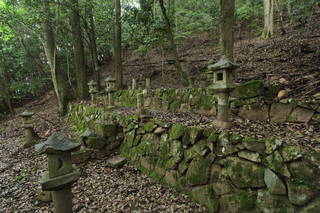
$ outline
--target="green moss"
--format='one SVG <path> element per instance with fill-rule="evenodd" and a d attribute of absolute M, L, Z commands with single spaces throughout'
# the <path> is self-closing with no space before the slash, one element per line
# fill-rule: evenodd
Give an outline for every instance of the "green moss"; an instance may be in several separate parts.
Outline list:
<path fill-rule="evenodd" d="M 185 127 L 180 124 L 174 124 L 170 129 L 169 134 L 171 139 L 175 140 L 180 138 L 182 137 L 184 133 L 184 129 Z"/>
<path fill-rule="evenodd" d="M 174 101 L 170 104 L 169 109 L 174 112 L 177 112 L 179 109 L 181 105 L 181 101 L 177 100 Z"/>
<path fill-rule="evenodd" d="M 235 97 L 240 98 L 238 99 L 250 98 L 264 95 L 264 85 L 263 81 L 257 80 L 253 80 L 248 82 L 243 83 L 236 87 L 236 88 L 232 95 Z"/>
<path fill-rule="evenodd" d="M 157 127 L 153 121 L 151 121 L 147 122 L 145 125 L 144 123 L 144 128 L 147 132 L 151 132 Z"/>
<path fill-rule="evenodd" d="M 194 158 L 190 164 L 189 168 L 186 175 L 187 180 L 189 185 L 198 185 L 205 184 L 208 182 L 209 178 L 210 167 L 210 163 L 207 159 L 198 157 L 199 158 Z"/>

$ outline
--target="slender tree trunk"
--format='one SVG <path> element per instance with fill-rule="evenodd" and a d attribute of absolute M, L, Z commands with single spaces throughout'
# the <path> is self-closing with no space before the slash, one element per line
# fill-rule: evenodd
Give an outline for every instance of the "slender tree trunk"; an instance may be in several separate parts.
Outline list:
<path fill-rule="evenodd" d="M 122 44 L 121 37 L 122 37 L 121 32 L 122 31 L 121 26 L 121 5 L 120 0 L 115 0 L 115 27 L 114 46 L 115 64 L 116 78 L 117 88 L 120 89 L 123 87 L 123 75 L 122 66 L 121 47 L 121 42 Z"/>
<path fill-rule="evenodd" d="M 98 58 L 96 40 L 96 36 L 94 19 L 93 12 L 93 7 L 92 2 L 90 2 L 88 8 L 88 13 L 90 24 L 89 37 L 90 41 L 90 45 L 92 61 L 93 68 L 95 77 L 95 81 L 97 82 L 97 87 L 99 91 L 101 87 L 101 82 L 100 71 L 98 65 Z"/>
<path fill-rule="evenodd" d="M 264 0 L 264 28 L 262 36 L 263 39 L 267 39 L 271 37 L 274 33 L 274 4 L 273 0 Z"/>
<path fill-rule="evenodd" d="M 14 115 L 15 113 L 14 109 L 12 105 L 11 100 L 9 89 L 8 82 L 7 73 L 6 75 L 5 67 L 2 65 L 0 65 L 1 66 L 0 68 L 1 70 L 2 69 L 2 74 L 1 76 L 1 71 L 0 69 L 0 93 L 4 98 L 6 104 L 9 110 L 11 115 Z"/>
<path fill-rule="evenodd" d="M 87 76 L 85 64 L 84 50 L 83 43 L 82 34 L 80 24 L 80 18 L 78 0 L 70 0 L 71 5 L 70 22 L 72 30 L 73 49 L 74 55 L 75 71 L 77 86 L 77 97 L 80 99 L 84 99 L 88 97 Z"/>
<path fill-rule="evenodd" d="M 234 15 L 235 5 L 235 0 L 220 0 L 221 10 L 221 39 L 222 51 L 222 55 L 225 55 L 229 60 L 233 61 L 234 59 L 234 31 L 235 19 Z"/>
<path fill-rule="evenodd" d="M 159 0 L 159 2 L 161 9 L 162 14 L 166 27 L 167 38 L 170 46 L 170 51 L 174 58 L 174 64 L 178 73 L 179 74 L 183 85 L 185 86 L 189 86 L 189 80 L 188 76 L 182 69 L 181 63 L 180 62 L 176 44 L 175 44 L 174 40 L 174 36 L 170 20 L 165 7 L 164 4 L 163 0 Z"/>
<path fill-rule="evenodd" d="M 55 41 L 55 37 L 51 24 L 50 20 L 52 17 L 49 6 L 49 1 L 47 0 L 45 1 L 44 2 L 44 13 L 46 17 L 42 25 L 44 33 L 44 40 L 43 44 L 47 59 L 51 70 L 52 78 L 53 83 L 55 92 L 58 100 L 59 110 L 60 113 L 63 114 L 66 112 L 68 100 L 68 90 L 67 77 L 66 73 L 61 70 L 60 66 L 60 62 L 57 56 L 57 50 Z"/>

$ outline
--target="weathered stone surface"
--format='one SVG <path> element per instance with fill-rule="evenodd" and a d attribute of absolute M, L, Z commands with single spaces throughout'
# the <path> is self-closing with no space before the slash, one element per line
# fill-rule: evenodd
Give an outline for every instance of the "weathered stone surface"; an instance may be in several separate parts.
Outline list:
<path fill-rule="evenodd" d="M 265 121 L 269 119 L 269 107 L 266 105 L 264 105 L 258 108 L 250 106 L 251 105 L 247 105 L 242 107 L 241 108 L 238 115 L 243 118 L 255 121 Z"/>
<path fill-rule="evenodd" d="M 272 153 L 280 147 L 282 146 L 282 142 L 281 139 L 277 138 L 270 138 L 272 137 L 268 138 L 265 142 L 266 148 L 265 153 L 270 154 Z"/>
<path fill-rule="evenodd" d="M 155 123 L 152 121 L 150 121 L 144 124 L 144 128 L 148 133 L 153 132 L 153 130 L 157 127 Z"/>
<path fill-rule="evenodd" d="M 165 132 L 165 129 L 163 127 L 159 127 L 155 129 L 154 134 L 159 135 L 160 135 Z"/>
<path fill-rule="evenodd" d="M 305 159 L 305 160 L 309 162 L 309 163 L 313 165 L 319 169 L 320 169 L 320 152 L 311 151 L 307 153 L 306 152 Z"/>
<path fill-rule="evenodd" d="M 256 205 L 259 212 L 266 213 L 296 213 L 296 209 L 288 200 L 286 196 L 272 195 L 266 190 L 259 190 L 258 192 Z"/>
<path fill-rule="evenodd" d="M 294 180 L 287 180 L 288 192 L 289 201 L 293 204 L 295 205 L 302 206 L 306 204 L 313 199 L 316 195 L 316 191 L 312 188 L 310 186 L 306 185 L 302 182 L 300 182 L 296 179 L 292 179 Z"/>
<path fill-rule="evenodd" d="M 210 164 L 208 160 L 204 158 L 196 157 L 198 158 L 194 158 L 190 164 L 189 168 L 186 174 L 186 177 L 188 185 L 200 185 L 208 183 L 210 174 Z"/>
<path fill-rule="evenodd" d="M 242 158 L 246 159 L 253 162 L 261 162 L 261 158 L 259 154 L 254 152 L 246 151 L 240 151 L 239 153 L 238 151 L 238 156 Z"/>
<path fill-rule="evenodd" d="M 141 156 L 140 161 L 141 166 L 150 171 L 154 170 L 157 160 L 157 158 L 153 157 L 142 157 Z"/>
<path fill-rule="evenodd" d="M 52 200 L 52 195 L 50 191 L 43 191 L 40 186 L 37 191 L 37 198 L 39 201 L 46 202 L 51 202 Z"/>
<path fill-rule="evenodd" d="M 189 134 L 191 144 L 195 144 L 202 136 L 203 132 L 203 130 L 196 127 L 188 127 L 187 130 L 188 136 Z"/>
<path fill-rule="evenodd" d="M 177 172 L 176 170 L 168 170 L 170 171 L 166 171 L 165 179 L 166 183 L 173 187 L 176 187 L 177 185 L 177 181 L 178 177 Z"/>
<path fill-rule="evenodd" d="M 281 195 L 285 195 L 287 194 L 286 187 L 282 180 L 272 171 L 269 169 L 265 169 L 264 175 L 264 179 L 266 186 L 267 184 L 268 191 L 272 194 Z"/>
<path fill-rule="evenodd" d="M 261 154 L 264 153 L 265 149 L 265 143 L 256 139 L 248 137 L 247 137 L 242 140 L 242 144 L 243 144 L 245 148 L 251 151 L 256 152 Z"/>
<path fill-rule="evenodd" d="M 287 177 L 291 177 L 291 175 L 285 163 L 284 162 L 282 157 L 278 151 L 276 151 L 271 155 L 266 158 L 267 164 L 268 167 L 277 173 L 282 175 L 283 176 Z"/>
<path fill-rule="evenodd" d="M 246 213 L 253 212 L 256 207 L 256 201 L 257 193 L 254 191 L 249 190 L 245 191 L 238 191 L 232 194 L 228 195 L 222 195 L 220 199 L 220 212 L 233 213 Z"/>
<path fill-rule="evenodd" d="M 320 211 L 320 198 L 316 199 L 309 204 L 300 211 L 300 213 L 316 213 Z"/>
<path fill-rule="evenodd" d="M 256 80 L 252 80 L 241 84 L 237 86 L 231 95 L 240 99 L 250 98 L 264 95 L 264 86 L 263 81 Z"/>
<path fill-rule="evenodd" d="M 116 136 L 117 134 L 117 125 L 113 123 L 110 123 L 103 121 L 96 123 L 95 128 L 94 126 L 95 132 L 96 132 L 98 136 L 105 138 L 111 137 L 112 136 Z"/>
<path fill-rule="evenodd" d="M 313 115 L 314 115 L 315 111 L 313 110 L 308 109 L 300 107 L 296 107 L 291 113 L 288 118 L 288 121 L 295 122 L 300 122 L 307 123 L 311 120 Z"/>
<path fill-rule="evenodd" d="M 230 178 L 232 182 L 236 187 L 241 188 L 260 188 L 265 187 L 264 178 L 264 168 L 260 166 L 245 160 L 240 159 L 236 157 L 229 157 L 221 163 L 227 168 L 227 174 Z"/>
<path fill-rule="evenodd" d="M 114 156 L 116 157 L 113 157 L 107 160 L 106 162 L 107 166 L 113 167 L 114 168 L 118 168 L 122 166 L 127 162 L 126 159 L 119 156 Z"/>
<path fill-rule="evenodd" d="M 98 150 L 102 149 L 105 145 L 106 144 L 106 140 L 104 138 L 98 137 L 88 137 L 87 141 L 87 145 L 88 147 L 93 149 Z"/>
<path fill-rule="evenodd" d="M 72 152 L 71 155 L 71 159 L 73 164 L 83 163 L 83 162 L 87 161 L 90 157 L 92 153 L 92 150 L 91 149 L 84 148 L 80 149 L 80 150 L 76 152 Z"/>
<path fill-rule="evenodd" d="M 302 151 L 300 146 L 289 145 L 285 145 L 287 146 L 284 146 L 281 152 L 283 159 L 286 162 L 288 162 L 296 160 L 302 157 Z"/>
<path fill-rule="evenodd" d="M 287 119 L 293 108 L 290 104 L 275 103 L 277 104 L 272 104 L 270 112 L 270 120 L 273 122 L 278 123 L 285 122 Z"/>
<path fill-rule="evenodd" d="M 188 161 L 184 159 L 184 160 L 179 163 L 178 172 L 179 175 L 181 176 L 185 174 L 189 166 L 189 165 Z"/>
<path fill-rule="evenodd" d="M 175 140 L 180 138 L 182 137 L 184 133 L 185 127 L 180 124 L 174 124 L 170 129 L 169 134 L 171 139 Z"/>
<path fill-rule="evenodd" d="M 229 183 L 226 181 L 222 182 L 214 182 L 212 185 L 212 187 L 216 195 L 221 195 L 230 194 L 233 190 Z"/>
<path fill-rule="evenodd" d="M 290 171 L 293 177 L 300 179 L 309 184 L 314 182 L 315 181 L 320 179 L 319 172 L 320 171 L 312 167 L 307 163 L 303 161 L 296 161 L 291 163 L 290 162 L 289 167 Z M 317 184 L 316 184 L 317 186 L 319 185 Z"/>
<path fill-rule="evenodd" d="M 206 207 L 210 213 L 216 213 L 218 210 L 218 206 L 219 204 L 217 199 L 215 195 L 209 186 L 198 186 L 200 187 L 195 187 L 192 191 L 192 198 L 200 203 Z"/>

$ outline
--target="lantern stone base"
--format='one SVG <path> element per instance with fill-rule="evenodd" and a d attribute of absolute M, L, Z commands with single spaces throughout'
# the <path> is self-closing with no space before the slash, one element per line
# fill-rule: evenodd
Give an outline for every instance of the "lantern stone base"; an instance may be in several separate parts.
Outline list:
<path fill-rule="evenodd" d="M 218 128 L 227 129 L 232 127 L 232 122 L 229 121 L 225 122 L 227 121 L 223 121 L 215 120 L 214 122 L 213 120 L 213 125 Z"/>
<path fill-rule="evenodd" d="M 23 139 L 21 139 L 21 143 L 22 143 L 24 148 L 28 148 L 34 146 L 38 142 L 40 138 L 37 134 L 33 129 L 28 127 L 29 128 L 25 128 L 25 135 Z"/>
<path fill-rule="evenodd" d="M 77 181 L 80 177 L 80 170 L 74 164 L 73 166 L 73 172 L 65 175 L 53 178 L 49 178 L 49 176 L 48 172 L 44 173 L 44 174 L 40 182 L 42 189 L 42 190 L 49 191 L 55 191 L 60 190 L 72 184 Z"/>

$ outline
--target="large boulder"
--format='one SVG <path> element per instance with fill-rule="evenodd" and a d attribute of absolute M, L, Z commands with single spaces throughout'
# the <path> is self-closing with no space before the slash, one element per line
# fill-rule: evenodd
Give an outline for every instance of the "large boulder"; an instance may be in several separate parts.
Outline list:
<path fill-rule="evenodd" d="M 186 177 L 188 185 L 200 185 L 207 184 L 209 180 L 210 174 L 210 162 L 206 158 L 198 157 L 196 158 L 194 158 L 190 164 L 189 168 L 186 174 Z"/>

